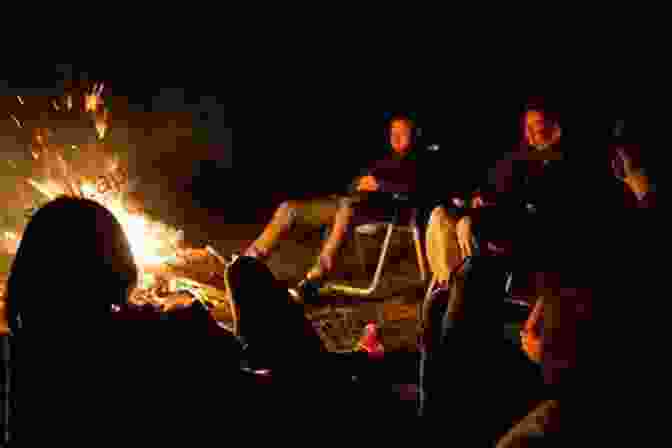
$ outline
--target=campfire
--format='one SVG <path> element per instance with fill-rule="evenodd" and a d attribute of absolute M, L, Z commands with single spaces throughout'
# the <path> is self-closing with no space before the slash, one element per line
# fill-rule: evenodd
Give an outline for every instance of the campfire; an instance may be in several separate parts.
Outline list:
<path fill-rule="evenodd" d="M 84 117 L 96 132 L 96 143 L 81 147 L 51 143 L 49 138 L 53 132 L 47 126 L 32 130 L 33 143 L 27 158 L 30 162 L 30 176 L 17 175 L 16 196 L 10 203 L 31 212 L 49 200 L 65 195 L 91 199 L 106 207 L 118 219 L 128 238 L 135 261 L 141 273 L 139 283 L 129 299 L 132 304 L 152 306 L 162 310 L 199 300 L 212 309 L 226 304 L 222 275 L 225 261 L 212 247 L 186 249 L 183 232 L 153 219 L 145 213 L 135 190 L 137 182 L 129 180 L 128 170 L 119 156 L 106 150 L 104 140 L 109 128 L 109 114 L 102 96 L 104 87 L 101 83 L 83 95 L 80 118 Z M 19 247 L 22 231 L 29 218 L 29 212 L 24 221 L 4 229 L 0 227 L 0 252 L 12 257 Z M 55 111 L 72 112 L 77 101 L 70 94 L 61 99 L 44 103 Z M 20 113 L 9 113 L 21 133 L 27 131 L 19 118 Z M 17 96 L 17 110 L 23 107 L 27 101 Z M 18 169 L 15 162 L 9 160 L 9 167 Z"/>

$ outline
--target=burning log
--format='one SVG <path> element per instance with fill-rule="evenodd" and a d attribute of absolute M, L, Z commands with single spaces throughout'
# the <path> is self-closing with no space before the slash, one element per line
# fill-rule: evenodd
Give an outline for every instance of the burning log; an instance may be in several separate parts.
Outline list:
<path fill-rule="evenodd" d="M 203 249 L 189 249 L 179 250 L 174 260 L 169 261 L 165 266 L 165 272 L 175 277 L 185 277 L 193 280 L 201 284 L 209 285 L 215 288 L 224 290 L 226 288 L 223 275 L 225 267 L 223 260 L 221 260 L 207 248 Z"/>
<path fill-rule="evenodd" d="M 224 278 L 225 261 L 213 248 L 207 247 L 203 249 L 178 249 L 174 258 L 163 264 L 143 267 L 143 281 L 139 288 L 131 295 L 129 302 L 138 306 L 146 306 L 162 312 L 167 312 L 177 307 L 190 305 L 195 301 L 199 301 L 209 309 L 217 321 L 226 323 L 232 321 L 233 315 L 227 293 Z"/>

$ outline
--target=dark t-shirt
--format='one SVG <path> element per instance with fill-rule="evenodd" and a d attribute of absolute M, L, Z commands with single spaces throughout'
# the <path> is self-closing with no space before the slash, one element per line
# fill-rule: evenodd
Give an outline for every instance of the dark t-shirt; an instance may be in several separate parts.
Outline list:
<path fill-rule="evenodd" d="M 412 152 L 403 157 L 391 151 L 387 156 L 373 162 L 354 179 L 350 186 L 350 192 L 355 193 L 358 182 L 361 177 L 370 175 L 376 179 L 379 185 L 379 192 L 384 193 L 417 193 L 419 186 L 419 172 L 422 168 L 415 154 Z"/>

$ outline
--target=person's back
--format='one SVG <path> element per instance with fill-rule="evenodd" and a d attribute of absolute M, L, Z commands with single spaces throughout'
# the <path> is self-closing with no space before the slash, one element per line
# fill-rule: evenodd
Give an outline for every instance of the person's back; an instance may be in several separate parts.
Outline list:
<path fill-rule="evenodd" d="M 163 434 L 193 436 L 201 431 L 200 409 L 217 401 L 217 379 L 226 384 L 220 390 L 240 390 L 242 386 L 232 384 L 236 353 L 232 339 L 212 337 L 212 321 L 204 310 L 190 309 L 183 316 L 155 314 L 123 316 L 112 311 L 117 308 L 125 309 L 129 293 L 137 283 L 137 268 L 122 228 L 111 213 L 93 201 L 60 197 L 41 208 L 28 224 L 12 267 L 7 290 L 8 319 L 12 333 L 10 439 L 13 444 L 31 446 L 48 439 L 53 443 L 124 443 L 141 438 L 155 439 Z M 54 229 L 62 232 L 54 238 Z M 211 384 L 204 380 L 212 375 Z"/>
<path fill-rule="evenodd" d="M 230 333 L 218 327 L 205 308 L 196 302 L 190 306 L 168 312 L 128 310 L 121 312 L 115 324 L 119 326 L 114 356 L 119 375 L 117 382 L 118 394 L 115 399 L 121 413 L 129 423 L 129 432 L 135 425 L 146 429 L 146 437 L 158 437 L 195 436 L 220 419 L 232 421 L 243 421 L 249 416 L 252 381 L 240 371 L 240 346 Z"/>

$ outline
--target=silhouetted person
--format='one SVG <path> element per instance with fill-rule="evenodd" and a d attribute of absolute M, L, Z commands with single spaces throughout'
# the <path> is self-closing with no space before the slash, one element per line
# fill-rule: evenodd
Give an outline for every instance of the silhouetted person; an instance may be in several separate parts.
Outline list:
<path fill-rule="evenodd" d="M 237 362 L 229 344 L 219 345 L 223 338 L 212 338 L 207 311 L 194 308 L 168 314 L 152 313 L 141 315 L 127 306 L 128 293 L 136 286 L 138 273 L 127 239 L 120 224 L 108 210 L 93 201 L 63 197 L 49 203 L 37 211 L 28 224 L 12 267 L 7 286 L 7 306 L 12 338 L 13 407 L 10 422 L 13 443 L 30 445 L 46 437 L 52 443 L 86 442 L 95 444 L 116 439 L 135 440 L 171 435 L 172 440 L 184 432 L 190 437 L 201 431 L 203 414 L 207 408 L 220 404 L 220 414 L 241 413 L 233 394 L 225 407 L 216 397 L 229 394 L 211 386 L 215 378 L 223 385 L 222 390 L 234 389 L 243 394 L 240 385 L 233 386 L 230 379 L 237 374 Z"/>
<path fill-rule="evenodd" d="M 93 437 L 109 419 L 109 393 L 115 382 L 111 367 L 114 342 L 112 323 L 112 307 L 122 305 L 137 281 L 137 270 L 125 235 L 120 225 L 109 211 L 92 201 L 59 197 L 36 212 L 28 224 L 12 266 L 7 285 L 7 308 L 12 337 L 13 408 L 10 423 L 13 442 L 23 443 L 40 434 L 48 434 L 53 442 Z"/>
<path fill-rule="evenodd" d="M 359 387 L 353 381 L 353 376 L 365 376 L 368 372 L 369 359 L 364 353 L 342 357 L 335 353 L 330 353 L 310 320 L 305 317 L 303 307 L 292 299 L 287 289 L 280 284 L 266 265 L 255 258 L 242 256 L 237 258 L 227 269 L 225 277 L 235 313 L 235 333 L 245 347 L 243 355 L 251 370 L 268 372 L 266 381 L 273 385 L 269 388 L 258 388 L 254 398 L 266 406 L 259 409 L 261 417 L 286 418 L 286 405 L 292 403 L 291 418 L 312 419 L 340 419 L 343 408 L 356 408 L 366 403 L 378 409 L 382 403 L 371 400 L 373 388 L 368 384 Z M 370 411 L 362 410 L 363 415 Z"/>

